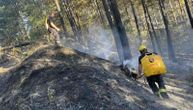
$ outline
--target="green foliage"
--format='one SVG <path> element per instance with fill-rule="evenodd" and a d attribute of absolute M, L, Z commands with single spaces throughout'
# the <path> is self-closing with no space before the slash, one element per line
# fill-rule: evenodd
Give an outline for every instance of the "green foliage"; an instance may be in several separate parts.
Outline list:
<path fill-rule="evenodd" d="M 47 34 L 45 29 L 44 22 L 45 24 L 45 19 L 51 11 L 57 9 L 54 0 L 0 0 L 0 33 L 1 33 L 0 37 L 4 36 L 3 37 L 10 42 L 15 42 L 19 39 L 28 40 L 35 40 L 42 39 L 43 35 Z M 59 0 L 60 5 L 62 10 L 61 11 L 68 32 L 72 30 L 65 8 L 66 7 L 72 11 L 72 15 L 75 19 L 76 25 L 80 26 L 82 31 L 87 31 L 90 25 L 97 24 L 101 24 L 109 30 L 108 24 L 103 7 L 102 0 Z M 132 15 L 130 0 L 121 0 L 117 0 L 122 21 L 123 21 L 126 30 L 128 34 L 136 35 L 137 34 L 133 13 Z M 157 26 L 157 28 L 163 28 L 162 18 L 160 15 L 157 0 L 145 0 L 150 12 L 154 26 Z M 182 6 L 175 6 L 178 2 L 178 0 L 165 0 L 165 4 L 168 5 L 170 1 L 175 8 L 172 11 L 171 7 L 167 6 L 167 10 L 171 25 L 177 23 L 173 19 L 175 14 L 183 14 L 180 16 L 186 16 L 186 14 L 183 10 L 184 4 L 184 0 L 179 0 L 179 4 Z M 145 22 L 145 17 L 141 2 L 141 0 L 131 0 L 133 2 L 139 22 L 139 26 L 142 34 L 147 35 L 147 26 Z M 58 24 L 61 27 L 60 21 Z M 172 3 L 175 2 L 175 4 Z"/>

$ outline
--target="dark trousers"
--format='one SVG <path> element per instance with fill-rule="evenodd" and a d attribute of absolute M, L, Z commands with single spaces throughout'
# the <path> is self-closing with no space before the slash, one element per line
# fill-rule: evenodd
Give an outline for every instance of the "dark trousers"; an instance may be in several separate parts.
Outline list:
<path fill-rule="evenodd" d="M 150 87 L 154 93 L 156 93 L 160 90 L 158 89 L 165 89 L 165 85 L 163 79 L 161 75 L 156 75 L 148 77 L 147 76 L 147 81 Z M 159 88 L 157 87 L 156 82 L 158 84 Z"/>

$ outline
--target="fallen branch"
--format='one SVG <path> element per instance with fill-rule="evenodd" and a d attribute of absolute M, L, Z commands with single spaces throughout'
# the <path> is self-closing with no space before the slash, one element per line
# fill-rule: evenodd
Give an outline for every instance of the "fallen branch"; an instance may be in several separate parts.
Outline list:
<path fill-rule="evenodd" d="M 0 51 L 8 50 L 9 49 L 21 47 L 26 46 L 33 44 L 33 42 L 23 42 L 25 43 L 17 44 L 13 46 L 4 47 L 0 48 Z"/>

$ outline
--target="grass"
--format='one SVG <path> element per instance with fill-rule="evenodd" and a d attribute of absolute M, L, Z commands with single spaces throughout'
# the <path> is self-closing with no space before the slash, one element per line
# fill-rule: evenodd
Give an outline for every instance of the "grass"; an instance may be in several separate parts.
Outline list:
<path fill-rule="evenodd" d="M 26 51 L 22 51 L 22 49 L 20 48 L 14 48 L 6 50 L 2 50 L 4 49 L 0 47 L 0 57 L 4 54 L 6 54 L 8 58 L 9 57 L 10 57 L 16 60 L 17 62 L 17 64 L 13 66 L 5 68 L 4 67 L 0 67 L 0 75 L 1 75 L 8 72 L 9 70 L 17 65 L 18 65 L 24 60 L 28 57 L 32 55 L 32 54 L 38 50 L 46 47 L 47 46 L 49 45 L 44 45 L 44 44 L 40 42 L 40 43 L 35 44 L 28 47 L 27 47 Z"/>
<path fill-rule="evenodd" d="M 6 68 L 0 67 L 0 75 L 5 73 L 9 71 L 9 68 Z"/>

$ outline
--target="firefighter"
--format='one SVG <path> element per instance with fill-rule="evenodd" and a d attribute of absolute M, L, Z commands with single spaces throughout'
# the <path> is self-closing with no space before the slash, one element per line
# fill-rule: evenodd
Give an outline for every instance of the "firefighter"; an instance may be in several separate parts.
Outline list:
<path fill-rule="evenodd" d="M 158 54 L 149 52 L 148 51 L 145 45 L 141 45 L 139 48 L 140 55 L 138 61 L 139 65 L 138 70 L 139 76 L 142 76 L 144 74 L 150 87 L 154 94 L 161 98 L 169 98 L 168 94 L 167 93 L 166 89 L 162 75 L 166 73 L 166 67 L 162 59 Z M 156 84 L 157 82 L 158 86 Z"/>
<path fill-rule="evenodd" d="M 58 46 L 61 46 L 60 39 L 60 35 L 59 34 L 60 28 L 59 28 L 55 25 L 53 20 L 57 13 L 56 11 L 52 11 L 48 17 L 46 19 L 46 24 L 45 22 L 46 28 L 51 35 L 54 36 L 55 40 L 55 44 Z"/>

